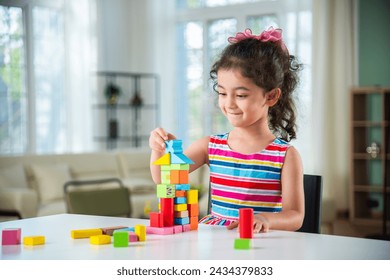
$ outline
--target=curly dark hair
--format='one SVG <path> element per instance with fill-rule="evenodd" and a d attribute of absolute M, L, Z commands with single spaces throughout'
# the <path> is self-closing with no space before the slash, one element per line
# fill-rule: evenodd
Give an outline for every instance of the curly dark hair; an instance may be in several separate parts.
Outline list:
<path fill-rule="evenodd" d="M 248 38 L 232 44 L 226 47 L 219 58 L 213 65 L 210 72 L 210 76 L 213 82 L 213 90 L 218 93 L 217 88 L 217 74 L 219 69 L 238 69 L 244 77 L 251 79 L 256 85 L 262 88 L 267 92 L 276 88 L 281 88 L 281 96 L 277 103 L 269 109 L 269 125 L 271 130 L 279 137 L 288 142 L 296 138 L 296 109 L 294 99 L 292 95 L 299 81 L 298 73 L 302 68 L 302 64 L 298 63 L 296 57 L 288 54 L 286 50 L 283 50 L 280 44 L 276 42 L 265 42 L 252 38 Z"/>

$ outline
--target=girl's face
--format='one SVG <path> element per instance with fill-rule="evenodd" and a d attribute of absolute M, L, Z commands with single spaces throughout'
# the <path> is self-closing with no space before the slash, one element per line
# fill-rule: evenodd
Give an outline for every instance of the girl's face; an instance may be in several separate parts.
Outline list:
<path fill-rule="evenodd" d="M 242 76 L 239 70 L 230 70 L 220 69 L 217 74 L 217 80 L 218 82 L 217 87 L 219 95 L 218 101 L 220 109 L 234 127 L 247 127 L 265 122 L 267 123 L 268 107 L 266 96 L 264 90 L 256 85 L 249 79 Z"/>

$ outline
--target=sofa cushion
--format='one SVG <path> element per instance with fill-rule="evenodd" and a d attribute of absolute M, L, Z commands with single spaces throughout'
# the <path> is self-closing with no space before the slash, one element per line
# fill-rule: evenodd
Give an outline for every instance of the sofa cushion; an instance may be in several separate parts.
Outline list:
<path fill-rule="evenodd" d="M 27 189 L 28 187 L 25 170 L 23 165 L 14 165 L 16 166 L 5 167 L 0 169 L 0 188 L 16 188 Z"/>
<path fill-rule="evenodd" d="M 63 186 L 67 181 L 72 180 L 68 164 L 54 164 L 52 165 L 31 165 L 31 169 L 35 178 L 38 191 L 41 202 L 44 203 L 52 201 L 52 200 L 61 199 L 64 197 L 63 192 Z"/>

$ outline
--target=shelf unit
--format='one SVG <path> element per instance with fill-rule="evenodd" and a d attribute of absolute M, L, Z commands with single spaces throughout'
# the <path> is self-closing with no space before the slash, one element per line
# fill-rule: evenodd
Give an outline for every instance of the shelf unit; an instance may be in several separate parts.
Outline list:
<path fill-rule="evenodd" d="M 387 214 L 386 227 L 390 226 L 390 153 L 389 149 L 390 111 L 390 88 L 368 87 L 361 88 L 353 88 L 350 93 L 351 103 L 351 154 L 350 199 L 350 217 L 352 222 L 357 225 L 374 227 L 377 231 L 384 227 L 384 221 L 383 216 L 385 210 Z M 383 198 L 385 194 L 387 208 Z M 387 174 L 387 179 L 385 182 L 385 174 Z"/>
<path fill-rule="evenodd" d="M 118 84 L 118 79 L 126 80 L 129 87 L 130 94 L 127 94 L 128 100 L 127 104 L 122 101 L 115 104 L 104 103 L 100 102 L 94 105 L 94 109 L 100 110 L 105 112 L 105 120 L 106 128 L 103 135 L 94 137 L 94 141 L 105 142 L 107 149 L 113 149 L 117 148 L 119 142 L 125 143 L 125 146 L 136 147 L 141 147 L 143 142 L 149 138 L 149 134 L 142 130 L 143 126 L 148 125 L 150 130 L 158 126 L 159 118 L 159 94 L 160 82 L 158 74 L 148 73 L 136 73 L 124 72 L 100 71 L 95 74 L 105 79 L 103 84 L 105 85 L 103 89 L 110 83 Z M 133 104 L 132 100 L 136 98 L 144 99 L 145 94 L 141 93 L 142 82 L 148 81 L 153 89 L 152 98 L 148 98 L 149 101 Z M 119 127 L 126 127 L 125 135 L 122 131 L 125 130 Z M 147 120 L 143 117 L 148 116 Z"/>

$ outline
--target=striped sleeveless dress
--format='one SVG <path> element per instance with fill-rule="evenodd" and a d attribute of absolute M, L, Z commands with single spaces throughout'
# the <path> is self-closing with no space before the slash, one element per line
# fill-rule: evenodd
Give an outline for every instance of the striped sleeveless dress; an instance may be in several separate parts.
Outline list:
<path fill-rule="evenodd" d="M 277 138 L 262 151 L 248 155 L 242 154 L 231 150 L 227 143 L 228 133 L 224 134 L 210 136 L 209 149 L 210 180 L 211 196 L 211 213 L 200 220 L 199 223 L 228 226 L 231 222 L 238 220 L 239 208 L 253 208 L 255 214 L 265 212 L 280 212 L 282 208 L 281 175 L 281 171 L 284 161 L 286 152 L 290 145 L 281 139 Z"/>

